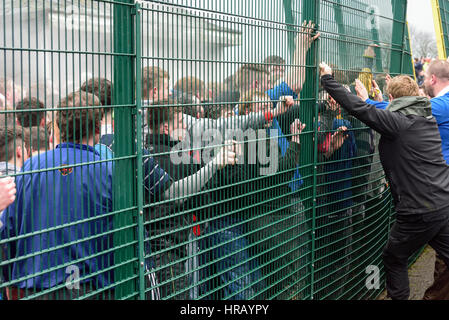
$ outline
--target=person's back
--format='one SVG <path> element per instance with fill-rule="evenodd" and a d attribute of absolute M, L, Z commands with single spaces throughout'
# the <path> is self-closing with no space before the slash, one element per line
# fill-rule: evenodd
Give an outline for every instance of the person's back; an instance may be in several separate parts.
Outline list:
<path fill-rule="evenodd" d="M 92 164 L 81 166 L 71 166 L 81 163 L 100 161 L 99 155 L 91 146 L 69 143 L 59 144 L 55 149 L 28 160 L 23 167 L 24 172 L 42 170 L 42 172 L 17 176 L 17 201 L 8 210 L 8 218 L 17 215 L 17 219 L 4 230 L 6 238 L 33 233 L 38 234 L 17 240 L 11 258 L 34 254 L 32 257 L 20 260 L 13 264 L 11 272 L 11 280 L 17 280 L 25 274 L 42 274 L 18 283 L 17 287 L 42 289 L 50 288 L 65 282 L 67 275 L 65 267 L 57 267 L 66 264 L 73 260 L 83 259 L 75 264 L 79 268 L 81 277 L 112 266 L 112 253 L 104 254 L 85 259 L 88 256 L 113 247 L 111 235 L 96 237 L 92 240 L 79 242 L 57 249 L 53 248 L 109 231 L 112 227 L 111 217 L 96 218 L 92 221 L 80 223 L 75 222 L 96 217 L 112 211 L 112 166 L 105 163 Z M 93 281 L 93 287 L 100 288 L 113 283 L 112 272 L 105 272 L 82 282 Z M 49 164 L 60 169 L 47 171 Z M 56 267 L 55 271 L 49 272 L 44 271 Z M 44 230 L 59 227 L 51 232 Z M 60 227 L 67 224 L 73 224 L 67 227 Z M 35 253 L 43 250 L 41 254 Z"/>
<path fill-rule="evenodd" d="M 112 163 L 106 162 L 94 163 L 102 160 L 94 148 L 94 136 L 81 129 L 79 123 L 89 119 L 92 123 L 88 125 L 99 130 L 99 109 L 83 109 L 79 113 L 71 107 L 91 105 L 99 106 L 99 99 L 90 94 L 77 92 L 60 101 L 57 123 L 61 130 L 61 143 L 54 149 L 32 158 L 25 163 L 22 171 L 35 173 L 17 176 L 17 201 L 7 209 L 4 215 L 4 228 L 1 233 L 1 239 L 13 239 L 8 242 L 7 260 L 27 256 L 8 265 L 8 280 L 12 282 L 10 299 L 15 299 L 63 284 L 74 269 L 79 272 L 81 290 L 73 291 L 64 286 L 58 290 L 43 295 L 49 298 L 71 299 L 94 290 L 113 284 L 113 270 L 101 271 L 113 266 L 112 239 L 112 216 L 104 214 L 112 212 Z"/>
<path fill-rule="evenodd" d="M 426 117 L 415 115 L 406 115 L 396 112 L 398 118 L 402 118 L 403 126 L 399 127 L 395 136 L 382 135 L 379 145 L 380 158 L 392 188 L 392 193 L 396 203 L 396 209 L 398 213 L 416 214 L 439 210 L 449 205 L 448 201 L 449 195 L 449 169 L 442 155 L 441 140 L 436 119 L 430 115 Z M 427 106 L 430 111 L 430 101 L 424 97 L 405 97 L 397 99 L 393 102 L 394 106 L 402 105 L 406 106 L 415 105 Z"/>

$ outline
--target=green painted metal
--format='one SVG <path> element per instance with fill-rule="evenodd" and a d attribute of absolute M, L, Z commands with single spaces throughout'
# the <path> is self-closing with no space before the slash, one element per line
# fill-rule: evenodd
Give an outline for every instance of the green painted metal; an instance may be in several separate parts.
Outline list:
<path fill-rule="evenodd" d="M 433 15 L 435 27 L 436 36 L 438 48 L 438 53 L 439 59 L 445 60 L 449 55 L 449 2 L 445 0 L 432 0 L 431 2 L 433 11 Z"/>
<path fill-rule="evenodd" d="M 374 299 L 383 291 L 384 274 L 381 255 L 393 217 L 391 196 L 372 140 L 379 139 L 367 127 L 343 111 L 333 110 L 331 102 L 321 89 L 318 66 L 321 60 L 331 64 L 337 79 L 352 89 L 356 78 L 376 78 L 382 87 L 385 74 L 413 74 L 408 30 L 405 19 L 407 0 L 342 0 L 210 1 L 188 0 L 153 1 L 111 0 L 78 0 L 29 2 L 3 0 L 1 4 L 0 77 L 9 77 L 43 101 L 53 126 L 59 101 L 89 78 L 102 77 L 111 79 L 113 84 L 112 118 L 114 128 L 113 159 L 74 164 L 73 169 L 104 162 L 113 165 L 113 211 L 106 215 L 113 220 L 113 229 L 105 232 L 98 228 L 66 243 L 29 255 L 36 256 L 107 234 L 113 235 L 113 245 L 105 251 L 113 252 L 113 281 L 109 287 L 77 294 L 76 299 L 104 299 L 112 294 L 114 299 L 248 299 L 269 300 Z M 262 164 L 240 163 L 216 171 L 216 163 L 203 158 L 203 165 L 196 165 L 196 154 L 216 156 L 225 141 L 210 146 L 201 138 L 188 136 L 194 144 L 184 146 L 184 154 L 193 157 L 192 163 L 179 165 L 163 160 L 178 155 L 174 148 L 161 149 L 167 138 L 158 131 L 173 133 L 177 117 L 166 114 L 156 123 L 153 117 L 157 111 L 179 108 L 196 116 L 200 104 L 211 119 L 203 122 L 202 135 L 210 128 L 221 128 L 220 135 L 236 139 L 232 127 L 258 129 L 266 135 L 266 118 L 261 116 L 258 123 L 245 126 L 246 117 L 235 117 L 225 126 L 218 114 L 228 105 L 244 107 L 244 101 L 234 97 L 223 100 L 223 93 L 245 93 L 234 74 L 245 64 L 262 68 L 285 67 L 284 81 L 301 79 L 294 108 L 276 118 L 290 147 L 295 136 L 289 128 L 296 118 L 307 126 L 300 136 L 300 151 L 287 152 L 284 160 L 277 138 L 274 147 L 281 160 L 275 173 L 261 175 Z M 168 188 L 155 197 L 144 186 L 148 173 L 144 164 L 153 159 L 171 176 Z M 342 126 L 347 126 L 357 148 L 348 144 L 331 154 L 326 151 L 326 139 Z M 90 212 L 84 220 L 0 240 L 0 245 L 8 245 L 18 240 L 60 230 L 96 220 Z M 294 40 L 308 30 L 300 28 L 303 21 L 313 21 L 321 37 L 306 51 Z M 248 160 L 274 139 L 267 136 L 248 136 L 244 142 L 239 140 Z M 86 261 L 86 257 L 75 255 L 72 261 L 62 261 L 60 266 L 24 276 L 28 279 Z M 370 265 L 380 269 L 380 288 L 370 290 L 365 283 Z M 147 82 L 161 75 L 157 70 L 145 71 L 145 67 L 158 67 L 169 73 L 168 87 Z M 38 298 L 65 288 L 64 282 L 53 287 L 27 293 L 24 299 Z M 0 110 L 0 122 L 7 124 L 8 115 L 32 113 L 31 107 L 20 111 L 5 107 Z M 67 169 L 51 165 L 45 169 L 29 172 L 15 172 L 12 176 L 38 174 Z M 35 82 L 58 90 L 57 96 L 31 90 Z M 179 79 L 193 75 L 208 86 L 196 82 L 189 86 L 177 84 Z M 26 257 L 6 255 L 0 263 L 3 268 Z M 0 282 L 0 289 L 14 287 L 20 280 Z M 199 97 L 181 96 L 171 89 L 189 91 Z M 246 102 L 252 107 L 258 106 L 260 97 L 253 96 Z M 264 77 L 248 79 L 260 89 Z M 59 135 L 54 130 L 45 134 L 45 142 Z M 182 180 L 203 171 L 200 179 Z M 95 257 L 102 248 L 95 248 L 87 256 Z M 263 61 L 270 56 L 279 56 L 282 60 Z M 166 101 L 167 89 L 176 102 Z M 249 150 L 251 141 L 258 143 L 257 149 Z M 280 104 L 284 93 L 272 101 Z M 96 272 L 82 276 L 86 281 Z M 184 123 L 196 120 L 185 116 Z M 77 106 L 80 111 L 93 107 Z M 197 183 L 208 181 L 196 190 Z M 226 83 L 226 89 L 216 89 Z"/>
<path fill-rule="evenodd" d="M 113 80 L 114 88 L 113 92 L 115 104 L 124 106 L 114 109 L 114 141 L 115 147 L 114 152 L 116 157 L 127 156 L 133 156 L 133 158 L 115 162 L 114 187 L 114 210 L 125 210 L 114 217 L 114 223 L 119 227 L 136 225 L 139 207 L 136 201 L 136 193 L 139 188 L 135 178 L 139 159 L 136 159 L 140 151 L 137 144 L 129 142 L 136 140 L 135 126 L 136 106 L 135 83 L 135 61 L 136 51 L 133 18 L 135 7 L 122 4 L 132 4 L 133 0 L 120 0 L 114 2 L 113 21 L 113 42 L 114 53 L 119 54 L 114 57 L 114 65 Z M 137 256 L 135 246 L 127 246 L 115 252 L 115 260 L 119 262 L 126 261 L 130 262 L 115 271 L 116 280 L 124 280 L 140 273 L 140 261 L 134 261 L 141 256 Z M 115 289 L 116 300 L 137 293 L 136 281 L 125 281 Z M 130 228 L 114 234 L 114 243 L 118 246 L 134 242 L 137 238 L 136 232 L 130 232 Z"/>

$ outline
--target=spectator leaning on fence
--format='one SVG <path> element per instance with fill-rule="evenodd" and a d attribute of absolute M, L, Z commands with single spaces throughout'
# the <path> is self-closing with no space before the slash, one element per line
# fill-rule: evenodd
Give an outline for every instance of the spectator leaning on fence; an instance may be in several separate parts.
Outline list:
<path fill-rule="evenodd" d="M 101 105 L 99 99 L 91 94 L 83 92 L 74 92 L 59 102 L 56 122 L 61 134 L 61 142 L 56 148 L 26 162 L 23 168 L 24 172 L 32 171 L 36 173 L 18 176 L 16 180 L 17 190 L 17 200 L 5 212 L 2 219 L 4 225 L 0 235 L 3 240 L 21 236 L 7 243 L 6 260 L 29 256 L 7 265 L 7 280 L 12 283 L 7 289 L 8 299 L 18 299 L 65 283 L 72 270 L 79 271 L 79 286 L 66 287 L 44 294 L 37 299 L 71 299 L 85 293 L 114 284 L 113 270 L 101 271 L 113 265 L 113 253 L 105 251 L 112 249 L 112 234 L 101 235 L 112 230 L 112 218 L 104 215 L 112 211 L 112 167 L 106 163 L 90 163 L 101 159 L 94 149 L 95 133 L 100 131 L 101 109 L 72 108 Z M 105 292 L 103 298 L 113 298 L 113 289 Z M 86 222 L 79 223 L 78 220 L 92 219 Z M 57 228 L 57 230 L 45 231 L 49 228 Z"/>
<path fill-rule="evenodd" d="M 152 237 L 152 251 L 166 250 L 156 255 L 156 267 L 162 267 L 173 261 L 180 261 L 160 270 L 157 274 L 160 282 L 168 282 L 160 288 L 162 296 L 173 295 L 177 299 L 193 299 L 198 297 L 199 291 L 197 287 L 181 292 L 181 290 L 196 284 L 199 280 L 200 276 L 197 270 L 199 264 L 195 242 L 195 238 L 200 235 L 204 224 L 194 226 L 189 228 L 188 226 L 200 220 L 201 210 L 197 210 L 192 214 L 187 214 L 175 220 L 168 217 L 180 211 L 194 208 L 196 203 L 210 203 L 209 193 L 197 195 L 207 184 L 217 172 L 229 164 L 235 164 L 235 153 L 232 145 L 222 147 L 213 160 L 201 168 L 201 162 L 191 156 L 190 151 L 175 147 L 180 145 L 186 133 L 186 127 L 183 121 L 184 117 L 181 108 L 176 107 L 176 101 L 170 99 L 166 101 L 160 101 L 161 106 L 156 106 L 150 109 L 149 117 L 149 123 L 153 132 L 148 138 L 147 144 L 158 163 L 175 181 L 164 193 L 164 200 L 172 200 L 163 204 L 155 205 L 151 213 L 150 222 L 155 218 L 165 217 L 166 219 L 153 223 L 150 228 Z M 180 161 L 173 161 L 170 152 L 177 152 Z M 159 235 L 165 233 L 171 229 L 180 231 L 173 231 L 167 236 L 162 237 Z M 189 239 L 189 245 L 180 245 Z M 185 262 L 184 257 L 191 257 Z M 179 278 L 176 280 L 169 281 L 172 278 Z"/>
<path fill-rule="evenodd" d="M 383 257 L 386 274 L 387 293 L 393 300 L 408 299 L 410 294 L 407 268 L 408 258 L 421 247 L 428 243 L 440 254 L 447 266 L 449 263 L 449 167 L 443 157 L 440 136 L 436 119 L 432 116 L 431 103 L 426 97 L 419 97 L 419 87 L 414 80 L 407 76 L 399 76 L 390 81 L 387 88 L 390 98 L 390 103 L 386 110 L 381 110 L 367 103 L 350 93 L 333 79 L 331 69 L 323 62 L 320 66 L 322 85 L 337 102 L 351 114 L 381 134 L 379 149 L 381 161 L 391 188 L 396 214 L 396 221 L 390 233 L 388 242 L 384 249 Z"/>

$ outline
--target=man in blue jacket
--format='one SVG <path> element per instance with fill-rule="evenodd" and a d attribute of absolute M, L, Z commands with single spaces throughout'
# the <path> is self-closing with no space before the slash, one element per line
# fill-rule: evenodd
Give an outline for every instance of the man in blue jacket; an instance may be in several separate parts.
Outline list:
<path fill-rule="evenodd" d="M 60 102 L 56 121 L 61 133 L 61 142 L 55 149 L 30 159 L 24 165 L 21 171 L 37 173 L 16 176 L 17 200 L 7 209 L 2 217 L 3 227 L 1 231 L 1 240 L 7 240 L 6 260 L 19 259 L 7 266 L 8 283 L 7 298 L 13 300 L 30 296 L 51 288 L 59 289 L 40 296 L 45 299 L 73 299 L 79 295 L 109 286 L 114 283 L 113 270 L 101 271 L 113 266 L 113 253 L 108 250 L 112 248 L 112 217 L 106 214 L 112 212 L 112 163 L 95 163 L 78 166 L 79 164 L 95 162 L 101 160 L 94 148 L 95 131 L 100 129 L 100 109 L 83 109 L 73 110 L 72 107 L 100 105 L 98 98 L 86 92 L 77 92 L 71 94 Z M 75 276 L 79 280 L 66 287 L 65 282 Z M 88 134 L 86 127 L 90 129 Z"/>
<path fill-rule="evenodd" d="M 100 100 L 92 94 L 81 91 L 70 94 L 60 102 L 56 122 L 60 130 L 61 143 L 54 149 L 28 160 L 22 168 L 22 172 L 33 172 L 16 176 L 16 201 L 6 209 L 1 219 L 3 225 L 0 229 L 0 243 L 6 245 L 6 261 L 13 261 L 3 266 L 8 284 L 7 299 L 14 300 L 26 297 L 41 299 L 73 299 L 89 294 L 88 298 L 114 299 L 113 218 L 112 178 L 113 172 L 113 162 L 101 162 L 100 153 L 93 148 L 100 132 Z M 154 165 L 145 181 L 150 184 L 150 192 L 165 189 L 160 186 L 170 181 L 168 175 Z M 78 108 L 86 106 L 96 106 L 91 108 Z"/>

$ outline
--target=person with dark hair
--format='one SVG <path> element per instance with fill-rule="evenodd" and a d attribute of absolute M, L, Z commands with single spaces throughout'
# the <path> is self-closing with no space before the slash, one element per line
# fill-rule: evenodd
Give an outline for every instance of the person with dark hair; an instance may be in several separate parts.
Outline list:
<path fill-rule="evenodd" d="M 387 90 L 391 101 L 386 110 L 377 109 L 349 92 L 333 79 L 331 68 L 323 62 L 320 66 L 321 82 L 324 88 L 346 111 L 382 135 L 379 144 L 380 158 L 391 188 L 396 215 L 396 221 L 391 230 L 387 244 L 383 251 L 383 258 L 386 274 L 387 294 L 394 300 L 407 300 L 410 294 L 407 267 L 409 257 L 420 248 L 427 244 L 431 245 L 449 267 L 449 168 L 443 157 L 441 142 L 437 121 L 432 114 L 432 106 L 428 98 L 419 96 L 419 88 L 416 82 L 408 76 L 397 76 L 389 82 Z M 361 82 L 357 81 L 356 86 L 361 86 Z"/>
<path fill-rule="evenodd" d="M 20 101 L 15 105 L 16 113 L 16 121 L 18 125 L 25 127 L 41 127 L 45 126 L 46 120 L 46 114 L 45 109 L 43 103 L 35 98 L 31 97 L 32 98 L 26 98 Z M 35 111 L 20 111 L 22 110 L 37 110 Z"/>
<path fill-rule="evenodd" d="M 37 155 L 45 153 L 48 150 L 50 150 L 49 145 L 49 137 L 51 137 L 47 134 L 47 130 L 42 127 L 31 127 L 33 128 L 29 128 L 31 144 L 31 157 L 37 156 Z"/>
<path fill-rule="evenodd" d="M 100 135 L 113 134 L 113 112 L 112 103 L 113 105 L 112 96 L 112 83 L 108 79 L 102 78 L 92 78 L 82 84 L 80 91 L 87 92 L 93 94 L 99 98 L 102 106 L 103 106 L 104 115 L 101 121 L 101 126 Z"/>
<path fill-rule="evenodd" d="M 15 174 L 19 172 L 24 162 L 29 158 L 30 152 L 28 131 L 20 127 L 5 128 L 0 125 L 0 176 L 6 176 Z M 0 179 L 0 231 L 2 230 L 4 223 L 4 211 L 8 206 L 12 204 L 15 199 L 16 192 L 15 178 L 9 177 Z M 8 276 L 6 270 L 7 266 L 0 268 L 0 285 Z M 2 243 L 0 246 L 0 261 L 5 261 L 5 247 Z M 5 293 L 4 288 L 0 288 L 0 293 L 3 297 Z"/>
<path fill-rule="evenodd" d="M 0 175 L 8 175 L 18 173 L 25 162 L 30 157 L 31 151 L 29 141 L 29 134 L 27 130 L 18 126 L 17 127 L 5 128 L 0 126 Z"/>

